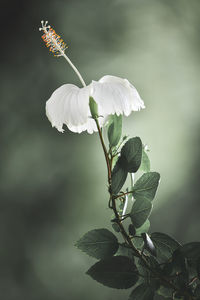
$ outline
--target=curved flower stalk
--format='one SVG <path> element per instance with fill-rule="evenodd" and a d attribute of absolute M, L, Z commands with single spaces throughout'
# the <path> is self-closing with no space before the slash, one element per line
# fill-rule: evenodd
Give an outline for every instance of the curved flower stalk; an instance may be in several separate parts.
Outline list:
<path fill-rule="evenodd" d="M 55 32 L 47 23 L 42 21 L 42 27 L 39 29 L 44 32 L 42 37 L 46 44 L 54 54 L 56 56 L 63 56 L 72 67 L 78 76 L 83 86 L 82 89 L 72 84 L 65 84 L 58 88 L 54 92 L 46 103 L 46 114 L 53 127 L 56 127 L 58 131 L 63 132 L 63 125 L 65 124 L 71 131 L 79 133 L 87 130 L 88 133 L 92 133 L 98 130 L 95 121 L 91 116 L 89 102 L 90 96 L 94 99 L 98 106 L 99 124 L 101 128 L 105 123 L 107 116 L 112 114 L 129 116 L 132 111 L 138 111 L 141 109 L 145 108 L 144 103 L 136 89 L 127 79 L 124 79 L 114 76 L 107 75 L 102 77 L 99 81 L 92 81 L 87 87 L 79 72 L 66 55 L 65 53 L 66 45 Z"/>

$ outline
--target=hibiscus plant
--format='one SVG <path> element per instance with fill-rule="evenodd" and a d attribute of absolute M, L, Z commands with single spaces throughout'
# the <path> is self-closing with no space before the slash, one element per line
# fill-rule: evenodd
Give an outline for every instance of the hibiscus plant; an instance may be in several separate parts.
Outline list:
<path fill-rule="evenodd" d="M 46 114 L 53 127 L 62 133 L 64 123 L 71 131 L 80 133 L 85 131 L 89 133 L 98 132 L 106 163 L 108 180 L 108 205 L 113 214 L 111 220 L 113 232 L 105 228 L 95 229 L 88 232 L 76 242 L 76 246 L 88 255 L 98 260 L 86 273 L 93 279 L 106 286 L 117 289 L 132 289 L 128 300 L 153 300 L 156 294 L 169 299 L 177 299 L 194 300 L 200 299 L 200 242 L 193 242 L 182 245 L 173 238 L 165 233 L 158 232 L 148 233 L 150 226 L 149 217 L 152 210 L 152 205 L 160 180 L 160 174 L 151 170 L 147 150 L 139 137 L 128 138 L 122 135 L 122 115 L 128 116 L 133 111 L 138 111 L 145 108 L 144 103 L 134 86 L 126 79 L 106 75 L 98 81 L 93 81 L 87 86 L 80 73 L 65 53 L 66 45 L 63 41 L 46 22 L 42 21 L 42 25 L 40 29 L 43 33 L 42 37 L 46 44 L 55 55 L 64 57 L 77 74 L 84 87 L 80 88 L 72 84 L 65 84 L 55 90 L 46 104 Z M 134 183 L 134 174 L 139 171 L 143 175 Z M 107 146 L 102 134 L 103 129 L 107 131 Z M 130 177 L 130 186 L 128 186 L 127 177 Z"/>

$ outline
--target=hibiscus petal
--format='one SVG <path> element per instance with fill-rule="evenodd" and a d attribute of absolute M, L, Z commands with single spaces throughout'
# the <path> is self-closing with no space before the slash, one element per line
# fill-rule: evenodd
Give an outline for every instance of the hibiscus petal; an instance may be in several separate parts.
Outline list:
<path fill-rule="evenodd" d="M 83 125 L 75 126 L 68 125 L 69 130 L 71 130 L 73 132 L 80 133 L 84 131 L 86 131 L 90 134 L 94 133 L 92 132 L 97 132 L 98 130 L 95 122 L 94 119 L 93 119 L 90 117 L 92 116 L 88 117 L 88 119 L 87 123 Z M 98 121 L 101 128 L 104 125 L 107 120 L 107 117 L 99 117 Z"/>
<path fill-rule="evenodd" d="M 123 114 L 127 116 L 133 111 L 137 111 L 141 109 L 141 108 L 145 108 L 143 100 L 140 97 L 137 91 L 134 86 L 130 84 L 130 82 L 126 79 L 119 78 L 114 76 L 107 75 L 103 77 L 97 82 L 92 80 L 91 89 L 91 95 L 97 103 L 98 107 L 99 115 L 117 114 L 118 115 Z"/>
<path fill-rule="evenodd" d="M 89 86 L 81 88 L 71 84 L 65 84 L 60 87 L 54 91 L 50 98 L 46 103 L 46 114 L 53 127 L 57 127 L 58 131 L 63 132 L 63 124 L 65 124 L 69 127 L 76 128 L 85 128 L 88 121 L 88 116 L 90 115 L 89 104 L 89 94 L 90 88 Z M 85 130 L 88 128 L 84 129 Z"/>

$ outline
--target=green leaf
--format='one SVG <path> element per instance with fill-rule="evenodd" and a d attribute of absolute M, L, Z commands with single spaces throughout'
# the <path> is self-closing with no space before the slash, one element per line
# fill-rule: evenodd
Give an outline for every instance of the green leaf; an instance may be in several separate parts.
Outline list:
<path fill-rule="evenodd" d="M 139 279 L 137 283 L 137 284 L 139 283 L 140 284 L 146 282 L 144 283 L 148 283 L 149 282 L 150 274 L 150 270 L 146 268 L 144 262 L 139 258 L 135 258 L 135 263 L 138 270 L 139 275 L 142 275 L 138 277 L 140 278 Z"/>
<path fill-rule="evenodd" d="M 164 262 L 171 258 L 173 253 L 180 245 L 178 242 L 166 234 L 157 232 L 155 232 L 151 234 L 151 240 L 152 240 L 157 252 L 157 257 L 159 261 L 160 262 Z"/>
<path fill-rule="evenodd" d="M 123 256 L 116 256 L 109 258 L 98 262 L 89 269 L 86 274 L 90 275 L 93 279 L 104 285 L 112 288 L 121 289 L 127 289 L 133 286 L 134 286 L 138 279 L 138 272 L 135 263 L 130 258 Z"/>
<path fill-rule="evenodd" d="M 140 168 L 140 170 L 146 172 L 150 172 L 150 161 L 148 156 L 143 146 L 142 153 L 142 158 Z"/>
<path fill-rule="evenodd" d="M 156 258 L 153 256 L 147 256 L 146 259 L 151 269 L 152 270 L 156 270 L 158 274 L 159 273 L 162 273 L 162 268 L 161 270 L 160 265 Z M 155 277 L 154 275 L 156 274 L 152 274 L 153 276 L 151 277 Z"/>
<path fill-rule="evenodd" d="M 112 172 L 112 181 L 111 186 L 112 192 L 113 194 L 117 194 L 120 191 L 124 184 L 126 180 L 128 172 L 126 171 L 120 167 L 119 163 L 117 162 Z"/>
<path fill-rule="evenodd" d="M 147 219 L 143 225 L 141 227 L 137 228 L 136 233 L 136 235 L 140 235 L 142 233 L 147 233 L 149 231 L 150 225 L 150 221 Z"/>
<path fill-rule="evenodd" d="M 187 280 L 188 279 L 188 275 L 186 259 L 183 255 L 181 251 L 180 252 L 180 247 L 173 252 L 172 258 L 171 265 L 172 266 L 171 275 L 176 275 L 174 274 L 181 273 L 185 278 L 183 279 Z"/>
<path fill-rule="evenodd" d="M 113 223 L 112 226 L 113 230 L 116 232 L 120 232 L 120 228 L 118 224 L 117 223 Z"/>
<path fill-rule="evenodd" d="M 136 230 L 133 224 L 130 224 L 128 228 L 129 234 L 133 236 L 136 234 Z"/>
<path fill-rule="evenodd" d="M 195 297 L 199 297 L 198 299 L 200 299 L 200 290 L 200 285 L 197 285 L 194 291 L 194 295 Z"/>
<path fill-rule="evenodd" d="M 121 256 L 126 256 L 130 258 L 132 260 L 134 260 L 134 253 L 132 249 L 124 243 L 120 244 L 119 243 L 119 248 L 116 254 L 116 255 Z"/>
<path fill-rule="evenodd" d="M 121 151 L 121 155 L 118 161 L 121 167 L 122 168 L 128 172 L 133 173 L 135 173 L 139 168 L 141 163 L 142 153 L 142 143 L 140 138 L 139 137 L 135 137 L 128 140 L 122 148 Z"/>
<path fill-rule="evenodd" d="M 112 147 L 116 146 L 119 142 L 121 137 L 122 131 L 122 115 L 118 116 L 115 114 L 110 116 L 111 121 L 109 126 L 108 129 L 108 138 L 110 147 Z"/>
<path fill-rule="evenodd" d="M 147 172 L 149 173 L 144 173 L 137 181 L 134 186 L 133 191 L 133 195 L 136 200 L 141 200 L 145 199 L 151 201 L 154 199 L 159 182 L 160 178 L 160 174 L 156 172 Z"/>
<path fill-rule="evenodd" d="M 140 200 L 136 200 L 133 204 L 132 209 L 130 213 L 130 215 L 133 225 L 137 228 L 141 227 L 145 222 L 148 218 L 152 209 L 152 204 L 149 200 L 143 199 L 142 201 Z"/>
<path fill-rule="evenodd" d="M 75 245 L 76 247 L 84 252 L 90 256 L 91 256 L 98 259 L 103 259 L 114 255 L 117 251 L 119 246 L 118 241 L 114 234 L 108 230 L 106 229 L 94 229 L 96 230 L 92 230 L 87 233 L 79 240 L 77 242 Z"/>
<path fill-rule="evenodd" d="M 200 257 L 200 242 L 193 242 L 185 244 L 180 248 L 181 253 L 185 256 L 183 257 L 185 257 L 190 261 L 194 262 L 198 262 L 197 261 Z"/>
<path fill-rule="evenodd" d="M 147 284 L 143 283 L 145 284 L 142 284 L 136 287 L 132 292 L 129 297 L 129 300 L 153 300 L 154 298 L 154 292 L 151 287 Z"/>
<path fill-rule="evenodd" d="M 144 243 L 142 237 L 134 237 L 132 241 L 133 243 L 136 248 L 141 250 L 143 247 Z"/>

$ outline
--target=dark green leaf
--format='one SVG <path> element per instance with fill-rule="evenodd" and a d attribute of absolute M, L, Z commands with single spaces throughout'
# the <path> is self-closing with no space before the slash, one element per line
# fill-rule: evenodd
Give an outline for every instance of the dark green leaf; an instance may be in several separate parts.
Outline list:
<path fill-rule="evenodd" d="M 112 225 L 112 229 L 113 228 L 115 232 L 120 232 L 120 228 L 118 224 L 117 223 L 113 223 Z"/>
<path fill-rule="evenodd" d="M 200 285 L 197 285 L 194 291 L 194 295 L 195 297 L 199 297 L 198 299 L 200 299 L 200 290 Z"/>
<path fill-rule="evenodd" d="M 133 173 L 135 173 L 139 168 L 141 163 L 142 153 L 142 143 L 140 138 L 139 137 L 135 137 L 128 140 L 122 148 L 121 151 L 121 155 L 118 161 L 121 167 L 128 172 Z"/>
<path fill-rule="evenodd" d="M 200 258 L 200 242 L 190 242 L 192 243 L 188 243 L 184 245 L 180 248 L 181 253 L 190 261 L 195 262 Z"/>
<path fill-rule="evenodd" d="M 134 237 L 132 241 L 134 245 L 137 249 L 142 249 L 142 248 L 144 244 L 142 237 Z"/>
<path fill-rule="evenodd" d="M 186 288 L 188 281 L 189 283 L 189 278 L 188 267 L 186 259 L 183 255 L 180 250 L 180 248 L 177 248 L 174 252 L 172 256 L 172 260 L 171 264 L 172 266 L 172 270 L 171 275 L 176 275 L 174 279 L 174 283 L 179 289 L 183 290 Z"/>
<path fill-rule="evenodd" d="M 178 242 L 169 236 L 163 233 L 156 232 L 151 234 L 151 240 L 152 240 L 157 252 L 157 257 L 160 262 L 164 262 L 171 258 L 173 253 L 180 245 Z"/>
<path fill-rule="evenodd" d="M 148 156 L 143 146 L 142 153 L 142 158 L 140 168 L 140 170 L 146 172 L 150 172 L 150 161 Z"/>
<path fill-rule="evenodd" d="M 120 191 L 124 184 L 126 180 L 128 172 L 126 171 L 120 167 L 119 163 L 117 162 L 112 172 L 112 182 L 111 186 L 112 192 L 113 194 L 117 194 Z"/>
<path fill-rule="evenodd" d="M 147 256 L 146 259 L 151 268 L 151 270 L 155 270 L 160 273 L 162 273 L 162 271 L 160 267 L 160 265 L 157 260 L 154 256 Z"/>
<path fill-rule="evenodd" d="M 101 259 L 109 257 L 113 255 L 117 252 L 119 246 L 118 241 L 114 234 L 108 230 L 106 229 L 98 229 L 87 232 L 76 244 L 77 248 L 78 248 L 90 256 L 95 257 L 93 258 Z"/>
<path fill-rule="evenodd" d="M 133 286 L 134 286 L 138 279 L 138 272 L 134 262 L 130 258 L 123 256 L 115 256 L 108 259 L 103 260 L 98 262 L 90 268 L 87 272 L 88 276 L 89 275 L 95 280 L 106 286 L 113 288 L 120 289 L 127 289 Z"/>
<path fill-rule="evenodd" d="M 145 284 L 142 284 L 136 287 L 132 292 L 129 297 L 129 300 L 153 300 L 154 298 L 154 292 L 151 287 L 147 284 L 143 283 Z"/>
<path fill-rule="evenodd" d="M 137 228 L 141 227 L 145 222 L 148 218 L 150 214 L 152 208 L 152 204 L 149 200 L 143 199 L 142 201 L 140 200 L 136 200 L 133 204 L 132 209 L 130 215 L 133 225 Z"/>
<path fill-rule="evenodd" d="M 185 258 L 180 250 L 180 248 L 178 248 L 173 252 L 171 264 L 172 265 L 172 269 L 171 274 L 173 275 L 178 273 L 182 273 L 185 277 L 185 280 L 189 279 L 188 278 L 187 265 L 186 258 Z"/>
<path fill-rule="evenodd" d="M 136 230 L 133 224 L 130 224 L 128 228 L 129 232 L 130 235 L 134 236 L 136 234 Z"/>
<path fill-rule="evenodd" d="M 124 243 L 123 244 L 119 244 L 119 248 L 116 254 L 116 255 L 121 256 L 126 256 L 130 258 L 132 260 L 134 260 L 134 253 L 132 249 Z"/>
<path fill-rule="evenodd" d="M 121 137 L 122 129 L 122 115 L 118 116 L 115 114 L 110 116 L 110 124 L 108 128 L 108 138 L 110 147 L 112 147 L 116 146 L 119 142 Z"/>
<path fill-rule="evenodd" d="M 142 233 L 142 237 L 144 242 L 144 248 L 150 253 L 154 256 L 156 257 L 157 253 L 156 255 L 156 250 L 154 245 L 151 239 L 147 233 Z"/>
<path fill-rule="evenodd" d="M 149 281 L 150 273 L 149 269 L 146 268 L 144 262 L 139 258 L 135 258 L 135 263 L 137 267 L 139 275 L 139 279 L 137 283 L 137 284 L 140 283 L 140 284 L 145 282 L 146 283 L 150 282 Z"/>
<path fill-rule="evenodd" d="M 156 172 L 147 172 L 149 173 L 144 173 L 137 181 L 134 186 L 133 191 L 133 195 L 136 200 L 141 200 L 146 199 L 150 201 L 151 201 L 154 199 L 155 195 L 159 182 L 160 178 L 160 174 Z"/>

